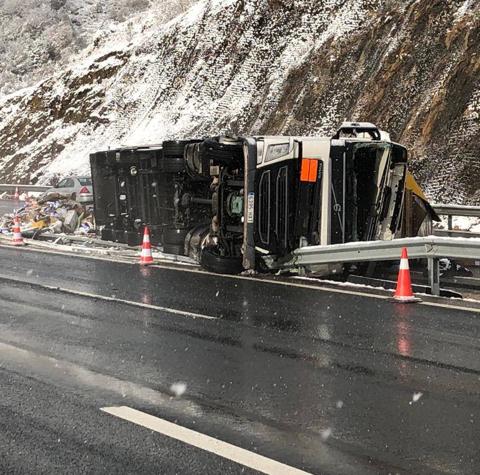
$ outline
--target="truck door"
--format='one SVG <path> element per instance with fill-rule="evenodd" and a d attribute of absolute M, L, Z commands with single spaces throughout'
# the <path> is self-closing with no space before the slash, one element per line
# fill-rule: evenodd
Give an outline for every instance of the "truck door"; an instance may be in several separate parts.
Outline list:
<path fill-rule="evenodd" d="M 384 240 L 393 238 L 400 222 L 400 213 L 403 200 L 404 190 L 406 158 L 404 148 L 388 142 L 371 142 L 348 142 L 345 147 L 345 163 L 338 165 L 345 175 L 343 182 L 344 197 L 343 202 L 343 212 L 344 233 L 342 242 L 365 241 L 380 239 Z M 335 172 L 339 177 L 340 171 Z"/>

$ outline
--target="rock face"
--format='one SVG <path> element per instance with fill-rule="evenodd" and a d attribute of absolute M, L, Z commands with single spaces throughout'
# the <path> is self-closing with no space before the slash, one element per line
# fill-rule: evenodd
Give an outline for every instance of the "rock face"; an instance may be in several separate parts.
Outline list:
<path fill-rule="evenodd" d="M 100 48 L 92 46 L 88 56 L 69 70 L 61 72 L 36 86 L 6 98 L 0 104 L 0 181 L 45 179 L 52 172 L 88 171 L 88 152 L 112 145 L 157 143 L 166 138 L 223 133 L 331 135 L 344 118 L 374 122 L 410 149 L 412 169 L 432 199 L 444 202 L 480 203 L 480 3 L 475 0 L 412 0 L 400 2 L 389 0 L 209 0 L 197 4 L 186 14 L 163 26 L 144 22 Z"/>

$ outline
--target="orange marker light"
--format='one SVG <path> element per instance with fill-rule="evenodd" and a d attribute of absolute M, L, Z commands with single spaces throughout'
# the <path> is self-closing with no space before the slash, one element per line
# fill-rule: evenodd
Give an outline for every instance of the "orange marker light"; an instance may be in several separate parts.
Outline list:
<path fill-rule="evenodd" d="M 317 181 L 318 171 L 318 160 L 312 159 L 302 159 L 301 174 L 300 178 L 301 182 L 305 182 L 314 183 Z"/>
<path fill-rule="evenodd" d="M 318 173 L 318 161 L 316 160 L 310 160 L 310 164 L 309 181 L 315 183 L 317 179 Z"/>
<path fill-rule="evenodd" d="M 301 182 L 307 182 L 309 181 L 310 167 L 310 160 L 308 159 L 303 159 L 302 161 L 301 170 L 301 174 L 300 178 Z"/>

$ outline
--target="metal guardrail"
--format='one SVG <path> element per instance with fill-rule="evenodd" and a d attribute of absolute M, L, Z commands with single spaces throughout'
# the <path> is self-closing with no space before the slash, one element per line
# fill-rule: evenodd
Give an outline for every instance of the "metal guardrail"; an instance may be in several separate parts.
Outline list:
<path fill-rule="evenodd" d="M 18 188 L 19 193 L 26 192 L 43 192 L 48 190 L 52 187 L 48 186 L 33 185 L 17 184 L 0 184 L 0 192 L 10 191 L 13 192 Z"/>
<path fill-rule="evenodd" d="M 297 249 L 293 253 L 293 263 L 298 266 L 333 263 L 338 262 L 362 262 L 382 260 L 396 260 L 400 258 L 401 250 L 406 247 L 411 258 L 446 257 L 469 259 L 480 259 L 480 239 L 468 238 L 456 238 L 432 236 L 400 239 L 389 241 L 368 241 L 322 246 L 309 246 Z"/>
<path fill-rule="evenodd" d="M 438 215 L 455 216 L 476 217 L 480 217 L 480 206 L 469 206 L 457 205 L 437 204 L 433 204 L 432 207 Z"/>
<path fill-rule="evenodd" d="M 448 204 L 436 204 L 432 206 L 433 208 L 438 215 L 442 215 L 447 216 L 448 220 L 448 231 L 445 232 L 449 236 L 454 236 L 457 230 L 453 229 L 453 216 L 470 217 L 480 217 L 480 206 L 446 205 Z M 437 230 L 434 234 L 440 235 L 445 234 L 442 232 Z M 472 233 L 471 237 L 475 237 Z"/>
<path fill-rule="evenodd" d="M 450 230 L 433 228 L 433 235 L 441 237 L 448 237 L 475 238 L 480 238 L 480 232 L 475 232 L 460 230 Z"/>
<path fill-rule="evenodd" d="M 433 295 L 439 295 L 440 289 L 439 259 L 446 258 L 480 260 L 480 239 L 474 238 L 458 238 L 430 236 L 391 240 L 393 241 L 374 241 L 360 242 L 323 246 L 309 246 L 297 249 L 293 253 L 291 260 L 277 265 L 278 268 L 286 269 L 295 267 L 304 268 L 325 264 L 398 260 L 404 247 L 408 249 L 409 258 L 429 259 L 429 280 Z"/>

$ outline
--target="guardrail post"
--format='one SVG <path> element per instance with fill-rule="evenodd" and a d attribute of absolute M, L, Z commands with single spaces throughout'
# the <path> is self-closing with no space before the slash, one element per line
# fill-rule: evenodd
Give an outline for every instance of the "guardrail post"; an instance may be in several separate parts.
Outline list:
<path fill-rule="evenodd" d="M 428 258 L 428 263 L 429 281 L 431 289 L 431 294 L 435 296 L 440 296 L 440 278 L 439 259 L 434 257 Z"/>
<path fill-rule="evenodd" d="M 453 229 L 453 217 L 450 213 L 448 216 L 448 231 L 454 230 Z M 449 232 L 448 235 L 451 236 L 452 236 L 452 233 Z"/>

